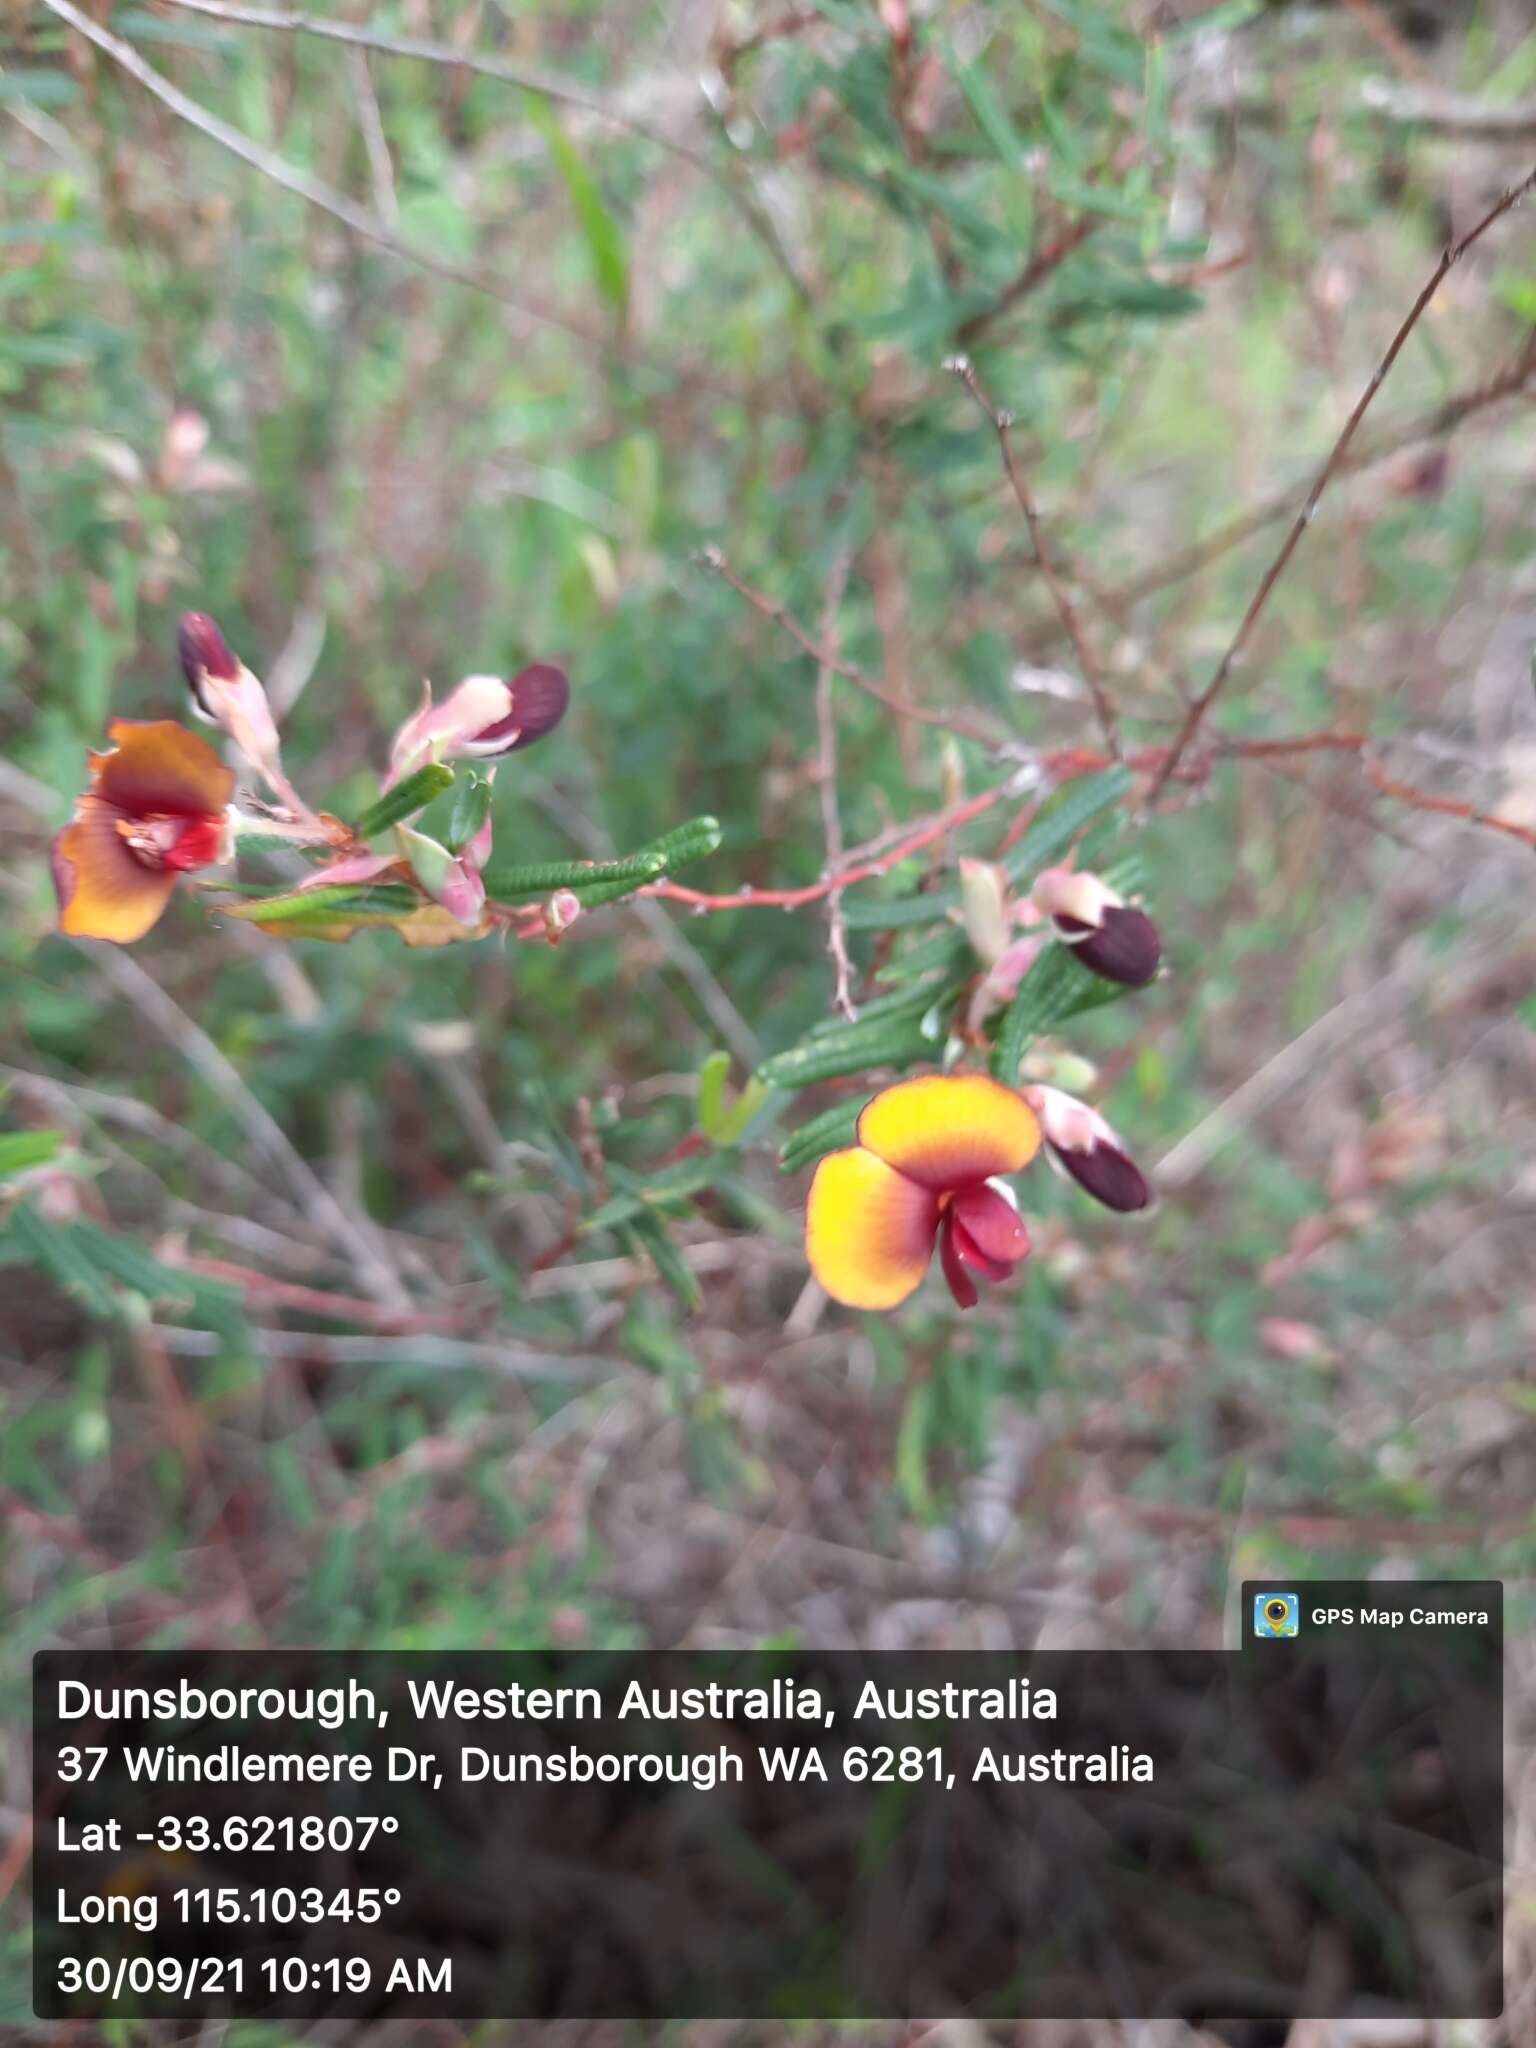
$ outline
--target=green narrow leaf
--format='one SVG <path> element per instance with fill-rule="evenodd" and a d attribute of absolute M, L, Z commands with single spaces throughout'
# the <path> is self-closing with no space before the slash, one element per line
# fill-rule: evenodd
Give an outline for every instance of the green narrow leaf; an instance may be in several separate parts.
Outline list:
<path fill-rule="evenodd" d="M 590 909 L 631 896 L 658 877 L 660 870 L 654 869 L 647 872 L 641 872 L 630 877 L 576 888 L 574 892 L 583 909 Z"/>
<path fill-rule="evenodd" d="M 865 1097 L 840 1103 L 812 1118 L 787 1136 L 781 1148 L 779 1159 L 780 1171 L 786 1174 L 797 1173 L 832 1152 L 850 1147 L 856 1142 L 858 1120 L 865 1105 Z"/>
<path fill-rule="evenodd" d="M 1025 878 L 1064 853 L 1083 828 L 1100 813 L 1123 800 L 1134 784 L 1128 769 L 1118 765 L 1099 774 L 1066 783 L 1042 805 L 1026 831 L 1002 863 L 1011 879 Z"/>
<path fill-rule="evenodd" d="M 488 897 L 499 904 L 535 900 L 565 888 L 581 890 L 619 881 L 632 888 L 656 878 L 664 871 L 664 859 L 648 851 L 619 859 L 597 863 L 567 860 L 527 864 L 511 867 L 487 867 L 483 877 Z"/>
<path fill-rule="evenodd" d="M 727 1166 L 713 1153 L 703 1153 L 641 1177 L 613 1169 L 613 1178 L 619 1190 L 578 1226 L 584 1234 L 613 1228 L 660 1209 L 687 1200 L 714 1185 Z"/>
<path fill-rule="evenodd" d="M 443 836 L 444 842 L 453 853 L 458 853 L 475 838 L 489 818 L 493 793 L 491 785 L 483 776 L 471 772 L 459 775 L 455 782 Z"/>
<path fill-rule="evenodd" d="M 1009 1087 L 1017 1085 L 1021 1058 L 1035 1038 L 1053 1030 L 1071 1017 L 1120 999 L 1132 991 L 1095 975 L 1075 957 L 1070 947 L 1055 941 L 1040 954 L 1024 978 L 999 1027 L 992 1060 L 994 1074 Z"/>
<path fill-rule="evenodd" d="M 718 1145 L 727 1118 L 727 1083 L 730 1066 L 730 1055 L 724 1051 L 716 1051 L 706 1059 L 699 1073 L 697 1118 L 699 1130 L 713 1144 Z"/>
<path fill-rule="evenodd" d="M 972 956 L 963 930 L 957 925 L 949 925 L 877 970 L 876 979 L 882 981 L 904 981 L 927 975 L 936 970 L 950 972 L 970 962 Z"/>
<path fill-rule="evenodd" d="M 393 917 L 421 906 L 421 898 L 409 887 L 398 883 L 327 885 L 268 898 L 220 905 L 221 916 L 267 924 L 308 924 L 333 920 L 338 913 Z"/>
<path fill-rule="evenodd" d="M 999 159 L 1011 170 L 1018 171 L 1024 169 L 1024 147 L 990 82 L 978 66 L 965 63 L 952 54 L 950 67 L 980 128 L 990 142 Z"/>
<path fill-rule="evenodd" d="M 658 1218 L 646 1213 L 625 1227 L 622 1235 L 632 1254 L 642 1252 L 649 1257 L 659 1276 L 673 1294 L 687 1314 L 696 1314 L 702 1305 L 702 1292 L 697 1279 Z"/>
<path fill-rule="evenodd" d="M 755 1075 L 748 1079 L 724 1119 L 717 1142 L 722 1149 L 738 1143 L 767 1101 L 773 1091 Z"/>
<path fill-rule="evenodd" d="M 30 1130 L 21 1132 L 0 1134 L 0 1180 L 46 1163 L 56 1157 L 63 1143 L 63 1133 L 56 1130 Z"/>
<path fill-rule="evenodd" d="M 894 1460 L 897 1483 L 911 1513 L 925 1520 L 932 1514 L 933 1502 L 927 1471 L 927 1451 L 932 1411 L 932 1383 L 925 1380 L 914 1388 L 909 1396 L 899 1429 Z"/>
<path fill-rule="evenodd" d="M 955 887 L 947 887 L 924 894 L 902 898 L 873 900 L 850 897 L 844 900 L 845 921 L 850 929 L 875 930 L 892 930 L 937 923 L 951 909 L 959 906 L 959 893 Z"/>
<path fill-rule="evenodd" d="M 862 1025 L 915 1013 L 921 1014 L 946 995 L 958 992 L 959 984 L 947 984 L 942 976 L 902 987 L 860 1006 L 857 1024 Z M 834 1017 L 819 1022 L 806 1034 L 806 1042 L 840 1037 L 851 1028 L 847 1019 Z"/>
<path fill-rule="evenodd" d="M 446 764 L 429 763 L 415 771 L 379 797 L 360 817 L 355 828 L 359 837 L 370 840 L 422 809 L 454 784 L 454 770 Z"/>
<path fill-rule="evenodd" d="M 902 1066 L 934 1057 L 936 1046 L 915 1018 L 899 1018 L 837 1040 L 810 1041 L 769 1059 L 759 1068 L 759 1076 L 768 1086 L 791 1089 L 850 1073 L 886 1066 Z"/>
<path fill-rule="evenodd" d="M 716 817 L 706 814 L 687 821 L 663 834 L 638 851 L 633 859 L 657 857 L 667 872 L 716 852 L 721 842 L 722 832 L 720 822 Z"/>
<path fill-rule="evenodd" d="M 601 188 L 547 100 L 537 95 L 529 95 L 530 118 L 544 136 L 554 164 L 570 196 L 585 238 L 598 290 L 622 321 L 626 312 L 629 292 L 628 265 L 623 231 L 603 197 Z"/>
<path fill-rule="evenodd" d="M 70 1228 L 47 1222 L 30 1202 L 23 1201 L 12 1212 L 8 1232 L 25 1256 L 89 1311 L 102 1318 L 114 1315 L 117 1303 L 105 1279 L 80 1248 Z"/>

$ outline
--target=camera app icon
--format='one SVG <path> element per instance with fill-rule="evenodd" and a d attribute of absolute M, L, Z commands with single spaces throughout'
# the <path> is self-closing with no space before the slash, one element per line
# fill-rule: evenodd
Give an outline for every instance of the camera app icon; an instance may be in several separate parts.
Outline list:
<path fill-rule="evenodd" d="M 1295 1638 L 1299 1632 L 1299 1597 L 1294 1593 L 1270 1593 L 1257 1594 L 1254 1604 L 1254 1627 L 1256 1636 L 1265 1639 Z"/>

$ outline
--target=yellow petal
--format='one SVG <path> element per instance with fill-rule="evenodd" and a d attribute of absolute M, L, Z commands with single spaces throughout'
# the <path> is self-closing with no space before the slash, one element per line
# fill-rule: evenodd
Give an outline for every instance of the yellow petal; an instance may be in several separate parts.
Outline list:
<path fill-rule="evenodd" d="M 168 869 L 153 870 L 136 859 L 118 830 L 122 815 L 112 806 L 89 794 L 78 801 L 75 820 L 54 840 L 53 871 L 60 904 L 60 929 L 67 934 L 129 944 L 142 937 L 160 917 L 174 889 L 176 875 Z"/>
<path fill-rule="evenodd" d="M 922 1076 L 897 1084 L 878 1095 L 865 1107 L 858 1124 L 859 1143 L 904 1175 L 938 1192 L 1018 1171 L 1033 1157 L 1040 1143 L 1040 1127 L 1034 1114 L 1017 1092 L 983 1075 Z"/>
<path fill-rule="evenodd" d="M 861 1147 L 830 1154 L 817 1167 L 807 1202 L 806 1254 L 813 1273 L 830 1296 L 849 1307 L 869 1309 L 890 1309 L 918 1288 L 930 1262 L 939 1216 L 938 1197 Z"/>

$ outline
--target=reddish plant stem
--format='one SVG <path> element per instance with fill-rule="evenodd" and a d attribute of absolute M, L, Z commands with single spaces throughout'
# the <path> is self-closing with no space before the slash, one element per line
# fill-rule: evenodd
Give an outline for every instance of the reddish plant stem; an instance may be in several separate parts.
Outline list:
<path fill-rule="evenodd" d="M 1289 564 L 1331 480 L 1343 466 L 1356 433 L 1380 387 L 1390 373 L 1417 324 L 1452 268 L 1492 227 L 1536 186 L 1535 169 L 1504 193 L 1468 233 L 1447 247 L 1403 320 L 1318 473 L 1279 550 L 1263 576 L 1234 637 L 1204 690 L 1196 697 L 1171 748 L 1146 793 L 1145 805 L 1149 810 L 1158 799 L 1244 653 L 1278 583 Z"/>
<path fill-rule="evenodd" d="M 1013 793 L 1013 782 L 996 786 L 931 817 L 882 852 L 810 885 L 784 890 L 750 888 L 733 894 L 710 894 L 664 879 L 639 892 L 707 912 L 770 907 L 791 911 L 824 901 L 828 895 L 881 875 L 949 833 L 985 814 Z M 1536 849 L 1536 829 L 1456 800 L 1437 797 L 1387 777 L 1367 760 L 1362 763 L 1368 779 L 1381 794 L 1418 809 L 1454 817 L 1504 834 Z M 1369 743 L 1364 734 L 1328 731 L 1292 737 L 1222 742 L 1213 759 L 1263 761 L 1326 753 L 1364 755 Z M 1110 767 L 1112 759 L 1104 752 L 1075 747 L 1043 756 L 1041 764 L 1057 784 Z M 1168 749 L 1147 748 L 1130 757 L 1126 765 L 1145 775 L 1160 775 L 1167 764 Z M 1177 771 L 1183 780 L 1203 781 L 1207 768 L 1191 766 Z"/>
<path fill-rule="evenodd" d="M 886 853 L 798 889 L 783 890 L 751 889 L 732 895 L 711 895 L 668 880 L 658 881 L 639 893 L 689 905 L 698 910 L 717 911 L 748 907 L 774 907 L 791 910 L 814 904 L 861 881 L 880 875 L 950 832 L 966 824 L 1001 802 L 1014 787 L 1011 781 L 984 792 L 929 819 Z"/>
<path fill-rule="evenodd" d="M 1365 775 L 1374 788 L 1383 795 L 1421 810 L 1462 820 L 1505 835 L 1536 851 L 1536 829 L 1514 820 L 1503 818 L 1464 801 L 1432 794 L 1390 778 L 1373 762 L 1366 760 L 1363 764 Z"/>

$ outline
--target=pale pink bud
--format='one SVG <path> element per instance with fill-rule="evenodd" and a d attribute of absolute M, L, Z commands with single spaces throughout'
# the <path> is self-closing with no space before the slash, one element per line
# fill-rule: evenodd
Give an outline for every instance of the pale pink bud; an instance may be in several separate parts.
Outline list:
<path fill-rule="evenodd" d="M 486 893 L 480 874 L 459 860 L 439 891 L 438 900 L 444 909 L 460 923 L 471 927 L 479 925 L 485 909 Z"/>
<path fill-rule="evenodd" d="M 272 779 L 281 772 L 278 734 L 263 686 L 258 678 L 234 655 L 216 623 L 205 613 L 185 613 L 178 628 L 178 651 L 197 715 L 225 730 L 245 756 Z"/>
<path fill-rule="evenodd" d="M 582 906 L 576 894 L 570 890 L 559 890 L 549 898 L 544 907 L 544 916 L 546 931 L 552 941 L 567 931 L 582 913 Z"/>
<path fill-rule="evenodd" d="M 988 1018 L 1011 1001 L 1045 942 L 1038 934 L 1015 939 L 1001 954 L 973 990 L 966 1021 L 971 1031 L 979 1030 Z"/>
<path fill-rule="evenodd" d="M 493 758 L 533 743 L 559 724 L 569 701 L 569 684 L 563 672 L 549 664 L 535 664 L 507 682 L 493 676 L 476 675 L 465 678 L 440 705 L 434 706 L 430 684 L 425 684 L 422 708 L 400 728 L 391 747 L 391 782 L 430 761 Z"/>
<path fill-rule="evenodd" d="M 986 861 L 962 857 L 959 862 L 962 920 L 973 951 L 986 968 L 994 968 L 1008 946 L 1009 917 L 1005 879 L 1000 869 Z"/>

